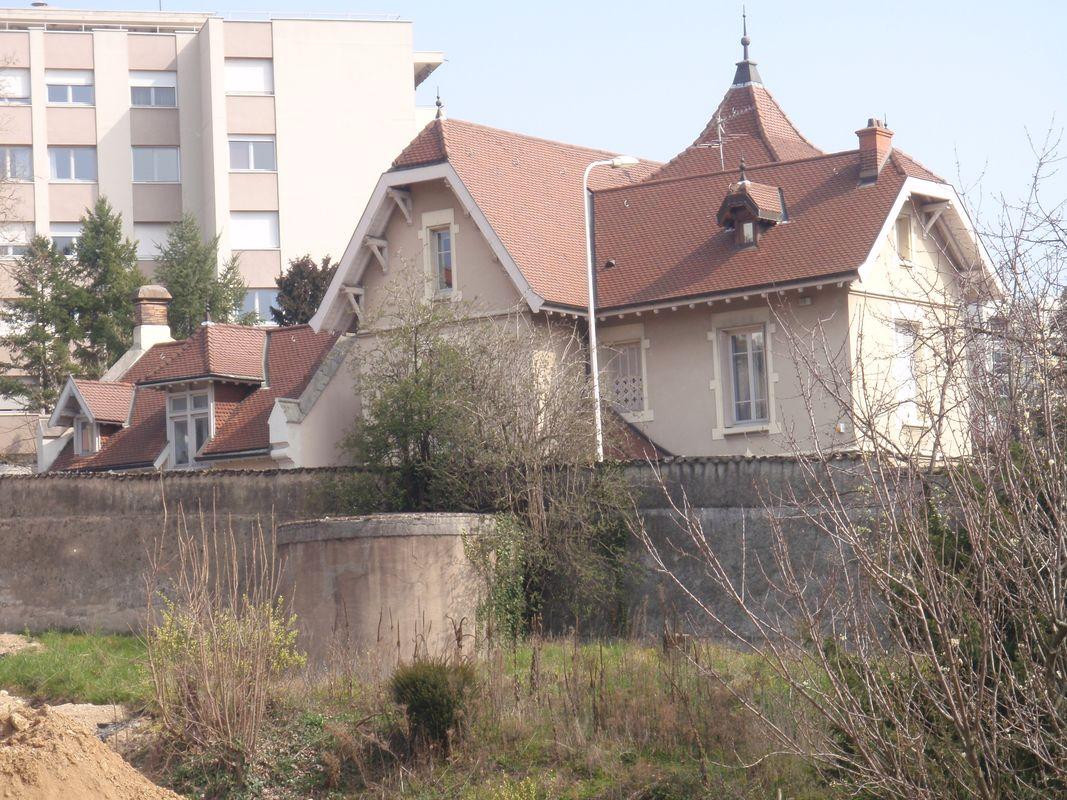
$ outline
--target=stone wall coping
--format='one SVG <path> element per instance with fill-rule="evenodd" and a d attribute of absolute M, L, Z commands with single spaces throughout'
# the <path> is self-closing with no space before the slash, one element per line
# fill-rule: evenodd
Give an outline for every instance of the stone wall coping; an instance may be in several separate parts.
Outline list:
<path fill-rule="evenodd" d="M 369 538 L 437 536 L 455 536 L 470 533 L 490 523 L 492 515 L 471 513 L 419 512 L 354 516 L 327 517 L 283 523 L 277 526 L 276 541 L 279 546 L 309 542 Z"/>

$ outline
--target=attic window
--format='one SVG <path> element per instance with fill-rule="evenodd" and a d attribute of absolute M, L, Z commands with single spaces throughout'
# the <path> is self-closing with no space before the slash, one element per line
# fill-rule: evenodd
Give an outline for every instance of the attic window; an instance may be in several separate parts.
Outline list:
<path fill-rule="evenodd" d="M 741 223 L 740 243 L 743 245 L 750 245 L 755 243 L 755 223 L 751 221 Z"/>
<path fill-rule="evenodd" d="M 85 417 L 75 417 L 74 429 L 75 454 L 80 456 L 89 455 L 97 452 L 99 443 L 96 425 Z"/>

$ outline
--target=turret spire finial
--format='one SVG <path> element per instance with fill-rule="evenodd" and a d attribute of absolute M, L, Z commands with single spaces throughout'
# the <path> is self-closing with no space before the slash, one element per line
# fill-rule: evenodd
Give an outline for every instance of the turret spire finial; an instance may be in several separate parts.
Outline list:
<path fill-rule="evenodd" d="M 739 171 L 739 183 L 744 184 L 748 183 L 746 172 L 746 166 L 744 156 L 742 156 L 740 160 Z"/>
<path fill-rule="evenodd" d="M 444 105 L 441 99 L 439 87 L 437 89 L 435 105 L 436 109 L 435 119 L 444 119 L 445 115 L 444 109 Z"/>
<path fill-rule="evenodd" d="M 743 36 L 741 40 L 741 43 L 743 47 L 743 61 L 749 61 L 749 55 L 748 48 L 751 42 L 751 41 L 747 33 L 747 15 L 745 6 L 743 5 L 742 9 L 743 27 Z"/>

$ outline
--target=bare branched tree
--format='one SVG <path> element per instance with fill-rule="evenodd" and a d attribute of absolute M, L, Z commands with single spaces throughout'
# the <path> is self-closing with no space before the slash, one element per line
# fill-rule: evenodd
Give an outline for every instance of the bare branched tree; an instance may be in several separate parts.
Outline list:
<path fill-rule="evenodd" d="M 919 293 L 912 318 L 899 319 L 899 308 L 882 320 L 875 305 L 857 311 L 853 349 L 848 358 L 823 326 L 804 328 L 778 308 L 804 390 L 808 419 L 794 430 L 797 481 L 764 493 L 772 552 L 746 553 L 749 562 L 764 564 L 768 596 L 753 597 L 736 568 L 737 556 L 711 543 L 695 510 L 668 485 L 681 538 L 712 583 L 699 587 L 675 571 L 661 541 L 638 529 L 656 564 L 736 643 L 759 654 L 806 708 L 798 728 L 786 730 L 739 694 L 789 751 L 807 756 L 830 778 L 860 796 L 920 800 L 951 798 L 1047 798 L 1067 795 L 1067 338 L 1062 300 L 1066 247 L 1063 202 L 1046 203 L 1041 186 L 1059 161 L 1057 138 L 1050 135 L 1035 151 L 1037 161 L 1030 190 L 1020 204 L 1006 203 L 985 239 L 999 273 L 993 281 L 933 229 L 938 269 L 908 273 Z M 851 427 L 848 441 L 830 444 L 815 428 L 817 409 L 829 401 Z M 898 326 L 889 351 L 862 335 L 880 325 Z M 740 614 L 733 616 L 718 611 L 724 596 Z"/>

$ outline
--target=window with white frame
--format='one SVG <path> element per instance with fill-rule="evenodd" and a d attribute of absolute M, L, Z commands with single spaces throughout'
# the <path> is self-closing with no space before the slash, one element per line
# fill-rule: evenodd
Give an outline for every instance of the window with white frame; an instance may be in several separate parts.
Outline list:
<path fill-rule="evenodd" d="M 445 227 L 431 230 L 432 242 L 432 254 L 435 268 L 436 288 L 437 293 L 447 293 L 452 291 L 454 287 L 452 233 L 450 227 Z"/>
<path fill-rule="evenodd" d="M 74 419 L 74 443 L 76 455 L 91 455 L 99 450 L 99 435 L 97 426 L 86 417 L 80 416 Z"/>
<path fill-rule="evenodd" d="M 913 256 L 912 243 L 912 231 L 911 216 L 908 214 L 901 214 L 897 219 L 895 225 L 895 240 L 897 252 L 900 261 L 905 262 L 910 262 Z"/>
<path fill-rule="evenodd" d="M 166 243 L 171 223 L 157 223 L 135 222 L 133 226 L 134 236 L 137 242 L 137 259 L 142 260 L 155 260 L 159 258 L 159 251 Z"/>
<path fill-rule="evenodd" d="M 274 94 L 273 68 L 271 59 L 249 58 L 226 58 L 224 71 L 225 75 L 225 90 L 227 94 L 246 94 L 269 95 Z"/>
<path fill-rule="evenodd" d="M 245 171 L 277 171 L 275 136 L 261 136 L 243 135 L 241 136 L 231 136 L 229 140 L 230 170 L 238 172 Z"/>
<path fill-rule="evenodd" d="M 51 70 L 45 69 L 45 76 L 48 103 L 54 105 L 83 105 L 90 106 L 95 104 L 93 70 Z"/>
<path fill-rule="evenodd" d="M 173 466 L 188 466 L 194 463 L 197 455 L 210 438 L 212 427 L 210 393 L 209 388 L 174 391 L 168 393 L 167 403 L 168 415 L 168 436 L 171 447 L 171 460 Z"/>
<path fill-rule="evenodd" d="M 130 82 L 131 106 L 150 108 L 155 107 L 172 108 L 177 106 L 176 72 L 171 71 L 130 71 Z"/>
<path fill-rule="evenodd" d="M 919 323 L 909 320 L 899 320 L 894 323 L 896 345 L 892 368 L 892 378 L 896 389 L 898 414 L 903 424 L 917 424 L 919 420 L 919 348 L 920 328 Z"/>
<path fill-rule="evenodd" d="M 95 147 L 48 147 L 52 181 L 88 182 L 95 182 L 97 178 L 97 156 Z"/>
<path fill-rule="evenodd" d="M 13 146 L 9 145 L 0 147 L 0 180 L 15 181 L 29 181 L 33 179 L 32 166 L 32 148 L 28 146 Z"/>
<path fill-rule="evenodd" d="M 50 226 L 51 239 L 55 247 L 64 255 L 72 255 L 76 252 L 77 242 L 80 237 L 82 229 L 81 222 L 53 222 Z"/>
<path fill-rule="evenodd" d="M 133 179 L 135 183 L 150 183 L 154 182 L 175 183 L 180 181 L 180 164 L 179 151 L 178 147 L 136 146 L 132 148 L 133 158 Z"/>
<path fill-rule="evenodd" d="M 261 250 L 276 249 L 280 248 L 279 219 L 277 211 L 232 211 L 230 215 L 230 226 L 229 237 L 231 250 Z"/>
<path fill-rule="evenodd" d="M 30 88 L 30 70 L 23 68 L 0 68 L 0 104 L 29 104 L 31 95 Z"/>
<path fill-rule="evenodd" d="M 641 413 L 645 408 L 645 393 L 643 359 L 643 345 L 641 339 L 636 341 L 612 342 L 606 346 L 608 353 L 608 360 L 606 366 L 608 396 L 617 410 L 625 414 Z"/>
<path fill-rule="evenodd" d="M 7 223 L 0 225 L 0 258 L 16 258 L 25 255 L 29 250 L 29 243 L 33 235 L 33 223 Z"/>
<path fill-rule="evenodd" d="M 768 384 L 764 327 L 727 332 L 732 399 L 732 422 L 739 425 L 764 422 L 769 420 Z"/>
<path fill-rule="evenodd" d="M 264 289 L 248 289 L 243 302 L 243 310 L 245 314 L 254 313 L 261 324 L 273 324 L 273 317 L 270 308 L 277 303 L 277 288 L 268 288 Z"/>

